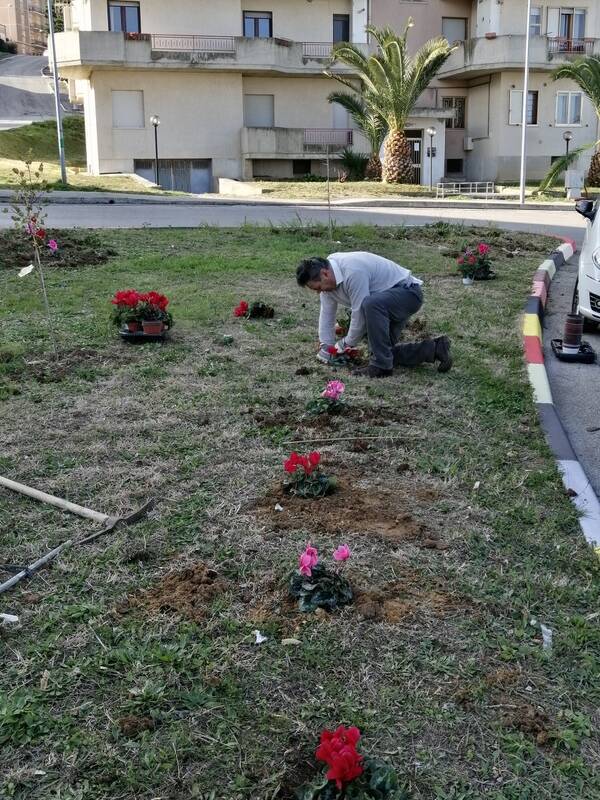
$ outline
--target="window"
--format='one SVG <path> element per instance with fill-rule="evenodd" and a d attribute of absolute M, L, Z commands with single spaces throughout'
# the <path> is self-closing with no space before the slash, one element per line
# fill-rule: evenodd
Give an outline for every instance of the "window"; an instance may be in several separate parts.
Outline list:
<path fill-rule="evenodd" d="M 307 175 L 311 174 L 311 161 L 306 159 L 296 159 L 292 161 L 293 176 Z"/>
<path fill-rule="evenodd" d="M 586 11 L 583 9 L 561 8 L 559 20 L 559 37 L 567 39 L 583 39 L 585 35 Z"/>
<path fill-rule="evenodd" d="M 113 128 L 132 129 L 140 129 L 145 127 L 144 99 L 143 91 L 112 90 L 112 99 Z"/>
<path fill-rule="evenodd" d="M 557 126 L 576 125 L 581 125 L 582 92 L 557 92 L 556 101 L 556 117 L 555 122 Z"/>
<path fill-rule="evenodd" d="M 522 121 L 522 110 L 523 94 L 522 90 L 511 90 L 509 98 L 509 125 L 520 125 Z M 538 125 L 538 105 L 539 95 L 538 91 L 528 91 L 527 112 L 527 125 Z"/>
<path fill-rule="evenodd" d="M 265 127 L 270 128 L 274 127 L 274 95 L 244 95 L 244 125 L 247 127 Z"/>
<path fill-rule="evenodd" d="M 447 159 L 446 164 L 446 173 L 449 174 L 458 175 L 463 173 L 463 159 L 453 158 L 455 159 Z"/>
<path fill-rule="evenodd" d="M 446 119 L 446 128 L 465 129 L 465 117 L 466 97 L 443 97 L 443 108 L 456 110 L 454 119 Z"/>
<path fill-rule="evenodd" d="M 451 43 L 458 41 L 464 41 L 467 37 L 467 18 L 454 18 L 442 17 L 442 35 Z"/>
<path fill-rule="evenodd" d="M 344 42 L 349 42 L 350 38 L 350 16 L 346 14 L 333 14 L 333 43 Z"/>
<path fill-rule="evenodd" d="M 541 35 L 542 13 L 541 7 L 532 7 L 530 16 L 529 25 L 529 35 L 532 37 Z"/>
<path fill-rule="evenodd" d="M 113 0 L 109 0 L 108 6 L 109 26 L 109 31 L 121 31 L 129 33 L 141 33 L 140 16 L 140 5 L 136 2 L 117 2 Z"/>
<path fill-rule="evenodd" d="M 244 36 L 250 38 L 272 38 L 272 12 L 259 12 L 245 11 L 243 14 L 243 26 Z"/>

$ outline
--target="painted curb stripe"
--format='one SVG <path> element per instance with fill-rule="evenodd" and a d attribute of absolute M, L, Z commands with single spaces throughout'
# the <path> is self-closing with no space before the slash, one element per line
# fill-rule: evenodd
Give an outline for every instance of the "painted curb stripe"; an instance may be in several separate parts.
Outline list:
<path fill-rule="evenodd" d="M 576 461 L 576 455 L 574 451 L 555 408 L 553 404 L 543 404 L 541 403 L 537 406 L 542 428 L 546 436 L 549 445 L 556 459 L 562 461 Z"/>
<path fill-rule="evenodd" d="M 553 404 L 553 400 L 547 374 L 543 363 L 539 364 L 536 363 L 532 364 L 526 364 L 530 382 L 533 387 L 535 402 L 539 404 L 542 403 Z"/>
<path fill-rule="evenodd" d="M 536 276 L 538 273 L 545 272 L 549 274 L 551 280 L 554 276 L 556 271 L 556 267 L 554 263 L 551 259 L 546 259 L 540 266 L 537 271 Z"/>
<path fill-rule="evenodd" d="M 572 499 L 575 505 L 583 514 L 579 521 L 586 540 L 596 548 L 600 547 L 600 503 L 594 492 L 584 471 L 579 462 L 575 460 L 558 460 L 558 465 L 566 490 L 571 489 L 577 493 Z"/>
<path fill-rule="evenodd" d="M 524 336 L 524 345 L 526 362 L 530 364 L 544 364 L 544 358 L 540 339 L 536 336 Z"/>
<path fill-rule="evenodd" d="M 532 296 L 541 298 L 542 305 L 544 309 L 547 301 L 547 288 L 544 282 L 535 281 L 533 286 Z"/>
<path fill-rule="evenodd" d="M 562 251 L 556 250 L 551 253 L 550 257 L 554 262 L 556 267 L 558 268 L 564 265 L 565 261 L 565 257 Z"/>
<path fill-rule="evenodd" d="M 533 314 L 524 314 L 523 327 L 523 336 L 537 336 L 541 341 L 542 334 L 540 320 L 538 316 Z"/>
<path fill-rule="evenodd" d="M 537 270 L 533 277 L 533 284 L 540 283 L 546 285 L 544 286 L 549 286 L 552 279 L 548 270 Z"/>
<path fill-rule="evenodd" d="M 525 315 L 535 315 L 539 317 L 539 318 L 543 318 L 544 312 L 544 308 L 540 297 L 530 296 L 527 301 L 525 308 Z"/>

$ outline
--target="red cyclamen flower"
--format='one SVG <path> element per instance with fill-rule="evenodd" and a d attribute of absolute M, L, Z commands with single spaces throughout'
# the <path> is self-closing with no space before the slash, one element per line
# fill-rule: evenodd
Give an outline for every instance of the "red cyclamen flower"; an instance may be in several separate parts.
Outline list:
<path fill-rule="evenodd" d="M 361 765 L 363 758 L 356 750 L 356 746 L 360 738 L 360 731 L 355 727 L 347 728 L 340 726 L 333 732 L 326 730 L 322 732 L 320 745 L 315 754 L 317 759 L 326 763 L 330 768 L 327 773 L 327 780 L 335 780 L 337 788 L 341 790 L 345 785 L 361 775 L 364 771 Z"/>
<path fill-rule="evenodd" d="M 249 305 L 246 301 L 242 300 L 239 304 L 234 310 L 234 316 L 238 317 L 242 317 L 246 315 L 249 309 Z"/>

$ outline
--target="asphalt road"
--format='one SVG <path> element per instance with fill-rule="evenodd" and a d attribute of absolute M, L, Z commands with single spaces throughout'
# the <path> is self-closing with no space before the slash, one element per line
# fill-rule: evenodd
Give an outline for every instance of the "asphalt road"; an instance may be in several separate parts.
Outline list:
<path fill-rule="evenodd" d="M 327 207 L 277 206 L 264 206 L 247 204 L 231 205 L 202 205 L 168 204 L 152 205 L 115 203 L 94 205 L 60 204 L 46 206 L 47 226 L 55 228 L 100 228 L 195 227 L 201 225 L 210 225 L 220 227 L 236 227 L 246 223 L 264 225 L 328 223 Z M 332 218 L 339 226 L 360 223 L 380 225 L 421 225 L 443 220 L 456 224 L 463 223 L 480 226 L 497 226 L 509 230 L 568 236 L 581 242 L 586 224 L 573 210 L 549 211 L 510 209 L 414 208 L 368 208 L 336 206 L 332 211 Z M 0 214 L 0 227 L 10 226 L 10 217 Z"/>
<path fill-rule="evenodd" d="M 42 69 L 48 65 L 48 58 L 40 56 L 18 55 L 0 59 L 0 130 L 19 127 L 34 121 L 52 118 L 55 116 L 54 97 L 51 79 L 42 76 Z"/>
<path fill-rule="evenodd" d="M 566 314 L 570 312 L 573 290 L 577 275 L 578 255 L 571 262 L 558 270 L 552 283 L 544 323 L 544 355 L 555 406 L 576 453 L 596 494 L 600 497 L 600 362 L 590 365 L 565 363 L 558 360 L 551 351 L 551 338 L 562 338 Z M 590 343 L 600 357 L 600 333 L 584 333 L 584 339 Z"/>

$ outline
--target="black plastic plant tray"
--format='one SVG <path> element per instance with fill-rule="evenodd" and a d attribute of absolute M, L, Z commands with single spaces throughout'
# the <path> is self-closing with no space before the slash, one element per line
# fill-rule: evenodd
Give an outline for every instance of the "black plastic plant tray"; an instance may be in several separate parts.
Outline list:
<path fill-rule="evenodd" d="M 127 330 L 121 330 L 120 333 L 122 339 L 131 343 L 157 342 L 164 341 L 166 336 L 167 331 L 164 331 L 159 334 L 147 334 L 142 331 L 135 332 L 131 332 Z"/>
<path fill-rule="evenodd" d="M 562 347 L 562 339 L 552 339 L 551 344 L 552 349 L 555 355 L 559 360 L 572 363 L 580 363 L 591 364 L 596 361 L 596 353 L 588 342 L 583 341 L 581 345 L 578 353 L 564 353 Z"/>

